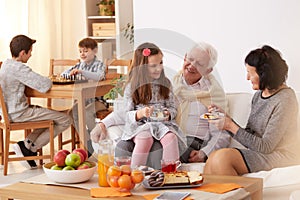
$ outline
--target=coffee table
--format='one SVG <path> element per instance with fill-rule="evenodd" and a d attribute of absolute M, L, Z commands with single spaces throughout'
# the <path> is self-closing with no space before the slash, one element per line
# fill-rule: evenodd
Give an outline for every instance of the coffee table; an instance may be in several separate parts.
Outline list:
<path fill-rule="evenodd" d="M 0 189 L 0 200 L 19 199 L 28 200 L 44 198 L 48 200 L 79 200 L 88 199 L 93 200 L 98 199 L 90 197 L 90 191 L 85 189 L 76 188 L 60 186 L 40 184 L 24 183 L 20 182 L 1 188 Z M 252 178 L 236 176 L 226 176 L 208 175 L 204 175 L 204 183 L 236 183 L 244 187 L 245 190 L 250 193 L 252 199 L 258 200 L 262 199 L 262 194 L 263 180 L 259 178 Z M 142 194 L 148 191 L 141 187 L 135 192 L 133 196 L 123 198 L 128 200 L 131 199 L 137 200 L 140 199 L 145 199 L 139 195 L 139 189 Z M 192 193 L 196 190 L 189 189 L 185 189 Z M 159 193 L 163 192 L 163 190 L 158 190 L 154 193 Z M 111 200 L 113 198 L 98 198 L 101 199 L 107 199 Z M 120 196 L 118 199 L 122 199 Z"/>

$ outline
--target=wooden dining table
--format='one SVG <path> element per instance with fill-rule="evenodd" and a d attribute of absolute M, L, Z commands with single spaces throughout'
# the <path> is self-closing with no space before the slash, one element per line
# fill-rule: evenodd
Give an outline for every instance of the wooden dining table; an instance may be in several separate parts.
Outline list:
<path fill-rule="evenodd" d="M 64 84 L 53 84 L 51 88 L 48 92 L 44 93 L 38 92 L 38 91 L 28 87 L 25 88 L 25 93 L 28 98 L 42 98 L 65 99 L 72 99 L 77 102 L 78 108 L 78 112 L 79 128 L 78 132 L 80 141 L 80 147 L 87 149 L 87 144 L 86 127 L 85 104 L 86 99 L 95 97 L 104 96 L 108 91 L 114 87 L 112 84 L 112 79 L 97 82 L 95 81 L 90 81 L 82 83 Z"/>

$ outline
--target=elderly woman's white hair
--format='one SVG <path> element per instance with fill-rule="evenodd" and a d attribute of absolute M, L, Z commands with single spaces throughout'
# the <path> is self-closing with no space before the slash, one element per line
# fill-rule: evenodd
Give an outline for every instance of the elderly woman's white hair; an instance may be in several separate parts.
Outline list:
<path fill-rule="evenodd" d="M 192 51 L 194 49 L 198 49 L 203 50 L 207 52 L 210 58 L 210 59 L 209 63 L 207 67 L 209 68 L 213 68 L 216 65 L 217 61 L 218 54 L 216 49 L 211 45 L 205 42 L 200 42 L 196 44 L 190 51 Z"/>

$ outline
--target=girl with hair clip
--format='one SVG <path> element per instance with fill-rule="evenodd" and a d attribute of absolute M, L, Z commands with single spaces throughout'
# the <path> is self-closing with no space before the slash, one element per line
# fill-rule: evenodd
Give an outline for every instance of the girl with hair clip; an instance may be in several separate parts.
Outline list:
<path fill-rule="evenodd" d="M 123 140 L 133 140 L 135 146 L 133 150 L 131 166 L 134 167 L 142 165 L 146 165 L 148 155 L 154 141 L 157 140 L 162 144 L 163 150 L 163 160 L 170 160 L 174 161 L 179 159 L 179 155 L 183 152 L 186 147 L 186 138 L 180 130 L 174 120 L 177 113 L 175 106 L 175 98 L 172 92 L 172 86 L 170 81 L 165 75 L 163 67 L 163 53 L 155 44 L 149 43 L 142 43 L 135 51 L 132 66 L 129 76 L 128 82 L 126 84 L 124 94 L 126 118 L 125 119 L 125 128 L 121 138 Z M 164 108 L 164 116 L 168 116 L 163 120 L 154 120 L 151 117 L 154 111 L 154 107 Z"/>

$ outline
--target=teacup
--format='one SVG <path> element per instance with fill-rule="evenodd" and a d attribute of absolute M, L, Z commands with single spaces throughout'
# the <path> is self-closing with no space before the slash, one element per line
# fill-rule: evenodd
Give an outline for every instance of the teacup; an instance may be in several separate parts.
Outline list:
<path fill-rule="evenodd" d="M 121 156 L 119 157 L 115 157 L 114 160 L 114 164 L 118 166 L 125 165 L 131 165 L 131 157 L 129 156 Z"/>
<path fill-rule="evenodd" d="M 161 170 L 164 172 L 170 173 L 172 172 L 176 172 L 177 168 L 179 168 L 181 166 L 181 162 L 178 160 L 161 160 Z"/>

